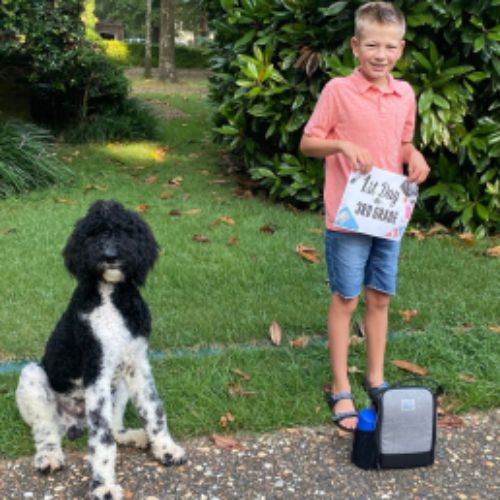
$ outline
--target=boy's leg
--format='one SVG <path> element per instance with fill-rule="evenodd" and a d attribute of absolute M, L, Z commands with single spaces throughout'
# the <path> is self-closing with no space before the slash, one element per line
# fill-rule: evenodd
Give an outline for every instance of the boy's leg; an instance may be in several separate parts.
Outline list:
<path fill-rule="evenodd" d="M 384 367 L 385 351 L 388 323 L 388 314 L 390 299 L 389 295 L 370 288 L 365 288 L 365 319 L 364 317 L 367 347 L 367 372 L 366 376 L 369 387 L 376 387 L 384 382 Z"/>
<path fill-rule="evenodd" d="M 328 316 L 329 353 L 332 372 L 332 383 L 331 392 L 335 394 L 346 392 L 351 392 L 348 377 L 348 357 L 350 322 L 353 313 L 357 306 L 365 272 L 365 268 L 370 252 L 371 238 L 361 235 L 327 231 L 325 241 L 326 258 L 332 296 Z M 355 410 L 353 401 L 349 399 L 342 399 L 335 404 L 334 413 L 338 414 Z M 342 419 L 342 427 L 355 428 L 357 424 L 357 417 Z"/>
<path fill-rule="evenodd" d="M 331 300 L 328 317 L 328 340 L 330 364 L 332 371 L 332 383 L 331 390 L 332 394 L 337 394 L 351 391 L 348 375 L 348 358 L 349 338 L 350 322 L 352 315 L 356 308 L 358 303 L 358 298 L 346 299 L 337 294 L 333 294 Z M 345 399 L 337 402 L 334 409 L 335 415 L 355 410 L 353 400 Z M 357 424 L 357 417 L 347 418 L 342 420 L 342 426 L 354 429 Z"/>
<path fill-rule="evenodd" d="M 369 387 L 376 387 L 384 382 L 384 365 L 386 341 L 388 328 L 388 315 L 391 295 L 395 294 L 396 288 L 398 262 L 400 243 L 396 241 L 374 238 L 369 260 L 366 267 L 365 282 L 365 316 L 364 321 L 367 343 L 367 381 Z"/>

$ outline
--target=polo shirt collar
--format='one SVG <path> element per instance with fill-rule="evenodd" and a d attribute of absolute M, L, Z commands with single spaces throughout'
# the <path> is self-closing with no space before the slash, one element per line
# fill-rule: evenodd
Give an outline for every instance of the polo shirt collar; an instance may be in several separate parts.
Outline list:
<path fill-rule="evenodd" d="M 359 68 L 356 68 L 351 76 L 354 83 L 356 87 L 360 93 L 364 93 L 371 88 L 373 88 L 380 91 L 380 88 L 365 78 Z M 392 74 L 388 74 L 388 85 L 389 91 L 383 93 L 395 93 L 401 96 L 401 93 Z"/>

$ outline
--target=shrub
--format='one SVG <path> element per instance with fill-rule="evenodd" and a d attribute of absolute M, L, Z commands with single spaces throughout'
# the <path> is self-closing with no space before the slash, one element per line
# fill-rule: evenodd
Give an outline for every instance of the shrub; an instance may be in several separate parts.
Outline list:
<path fill-rule="evenodd" d="M 176 62 L 176 67 L 180 69 L 199 69 L 207 68 L 209 65 L 208 55 L 206 50 L 192 47 L 176 46 L 175 52 Z M 144 59 L 145 47 L 144 43 L 137 43 L 136 42 L 127 44 L 129 55 L 126 64 L 129 66 L 144 66 Z M 152 44 L 152 64 L 154 67 L 158 67 L 158 44 Z"/>
<path fill-rule="evenodd" d="M 133 99 L 127 99 L 118 109 L 109 109 L 94 115 L 90 115 L 87 119 L 63 134 L 64 139 L 68 142 L 82 143 L 89 142 L 104 142 L 120 140 L 130 140 L 155 139 L 159 137 L 159 122 L 158 118 L 154 116 L 149 108 L 140 101 Z"/>
<path fill-rule="evenodd" d="M 54 3 L 42 0 L 35 2 L 28 0 L 5 0 L 3 8 L 0 12 L 0 23 L 4 28 L 3 36 L 10 41 L 0 47 L 0 62 L 4 67 L 22 65 L 28 72 L 28 80 L 32 88 L 32 102 L 34 119 L 55 128 L 64 128 L 68 123 L 81 120 L 97 109 L 115 108 L 119 103 L 124 101 L 128 93 L 127 81 L 121 70 L 106 57 L 99 45 L 88 42 L 85 38 L 85 30 L 80 18 L 81 8 L 81 0 L 70 0 Z"/>
<path fill-rule="evenodd" d="M 350 73 L 354 65 L 348 44 L 353 31 L 354 11 L 363 1 L 332 1 L 205 0 L 216 38 L 212 48 L 210 96 L 217 106 L 214 117 L 216 138 L 241 160 L 249 174 L 267 188 L 272 196 L 315 208 L 321 205 L 322 163 L 306 158 L 297 151 L 304 124 L 310 115 L 320 90 L 329 78 Z M 419 119 L 415 142 L 422 149 L 433 169 L 431 178 L 421 197 L 429 218 L 476 231 L 495 230 L 499 225 L 500 187 L 498 160 L 500 154 L 499 107 L 500 66 L 498 62 L 500 28 L 498 24 L 500 5 L 496 0 L 467 3 L 451 0 L 412 2 L 408 0 L 394 1 L 406 14 L 408 26 L 406 51 L 397 68 L 397 75 L 411 82 L 417 94 Z"/>
<path fill-rule="evenodd" d="M 47 131 L 34 125 L 11 120 L 9 121 L 0 121 L 0 197 L 15 193 L 19 193 L 54 184 L 71 178 L 72 174 L 55 156 L 51 151 L 50 143 L 52 138 Z"/>
<path fill-rule="evenodd" d="M 129 57 L 129 52 L 128 47 L 126 43 L 119 40 L 102 40 L 102 45 L 107 56 L 116 63 L 122 65 L 127 65 Z"/>

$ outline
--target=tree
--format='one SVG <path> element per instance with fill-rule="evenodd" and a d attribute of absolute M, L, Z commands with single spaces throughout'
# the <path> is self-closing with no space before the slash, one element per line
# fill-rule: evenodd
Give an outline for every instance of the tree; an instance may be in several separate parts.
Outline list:
<path fill-rule="evenodd" d="M 146 5 L 145 28 L 145 62 L 144 78 L 151 78 L 152 74 L 151 66 L 152 66 L 151 50 L 152 42 L 152 27 L 151 23 L 152 9 L 152 0 L 146 0 Z"/>
<path fill-rule="evenodd" d="M 175 52 L 175 0 L 161 0 L 160 11 L 160 29 L 159 52 L 159 79 L 163 81 L 167 80 L 172 81 L 176 81 Z"/>

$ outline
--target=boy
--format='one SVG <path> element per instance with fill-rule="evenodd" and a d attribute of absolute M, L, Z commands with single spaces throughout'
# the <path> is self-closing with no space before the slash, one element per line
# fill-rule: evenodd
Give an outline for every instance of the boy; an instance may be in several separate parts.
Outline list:
<path fill-rule="evenodd" d="M 395 294 L 399 246 L 399 242 L 344 231 L 335 226 L 334 221 L 348 177 L 353 169 L 367 174 L 374 165 L 399 174 L 403 174 L 403 164 L 408 164 L 408 180 L 419 184 L 426 180 L 430 170 L 424 158 L 411 142 L 414 130 L 416 106 L 414 93 L 408 83 L 394 79 L 390 73 L 403 53 L 404 44 L 405 20 L 403 14 L 389 2 L 368 2 L 356 11 L 355 34 L 351 41 L 352 50 L 360 65 L 350 76 L 336 78 L 327 83 L 305 128 L 300 147 L 301 152 L 308 156 L 325 159 L 325 182 L 324 191 L 326 234 L 325 241 L 326 257 L 332 295 L 328 316 L 329 353 L 333 379 L 329 404 L 333 412 L 332 421 L 344 430 L 353 431 L 357 425 L 357 418 L 347 372 L 350 320 L 357 306 L 362 285 L 364 285 L 365 305 L 364 323 L 367 342 L 367 370 L 364 386 L 371 398 L 388 385 L 384 380 L 384 362 L 390 295 Z"/>

